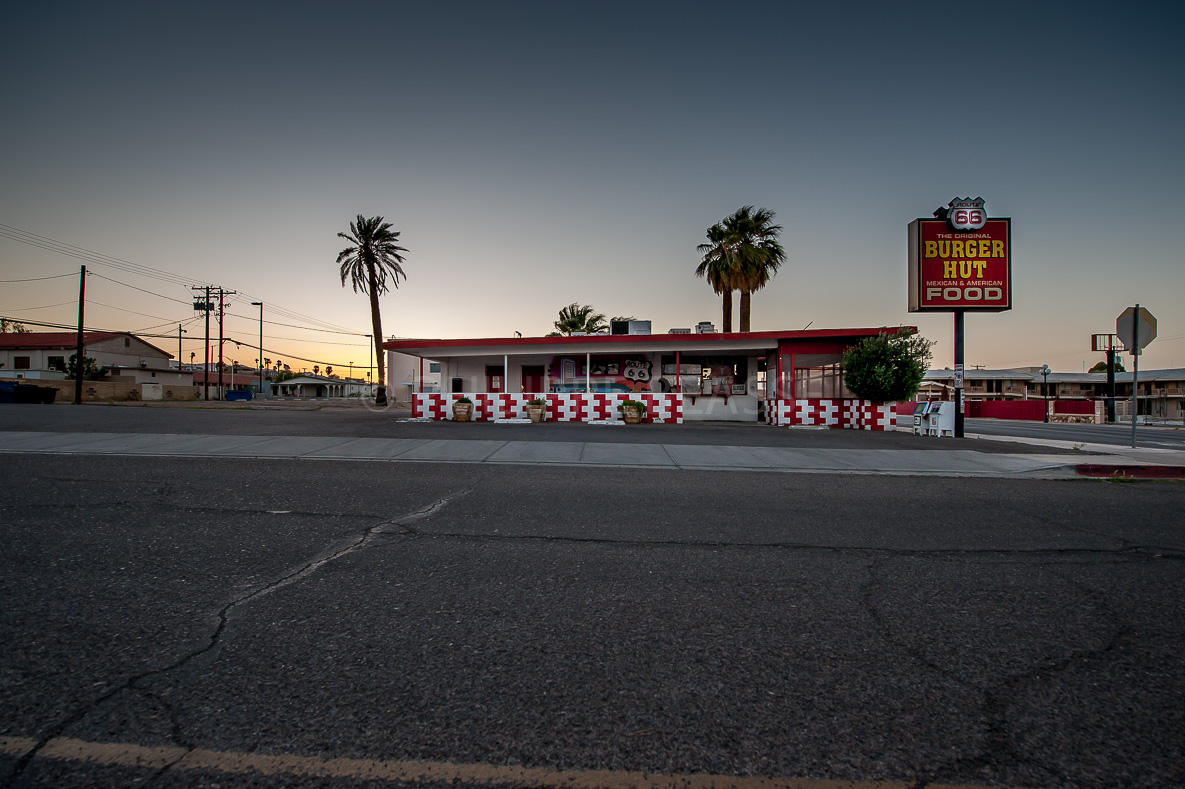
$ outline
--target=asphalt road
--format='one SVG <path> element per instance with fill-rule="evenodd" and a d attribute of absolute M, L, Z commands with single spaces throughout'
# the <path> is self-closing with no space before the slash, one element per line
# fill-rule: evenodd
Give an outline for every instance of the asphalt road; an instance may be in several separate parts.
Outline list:
<path fill-rule="evenodd" d="M 965 432 L 1004 437 L 1017 436 L 1073 442 L 1107 444 L 1130 447 L 1132 438 L 1131 425 L 1111 425 L 1050 423 L 989 419 L 966 419 Z M 1147 448 L 1185 450 L 1185 429 L 1178 423 L 1174 426 L 1155 425 L 1151 426 L 1137 425 L 1137 446 Z"/>
<path fill-rule="evenodd" d="M 421 764 L 468 765 L 458 785 L 506 785 L 515 767 L 536 769 L 534 783 L 589 787 L 636 773 L 777 777 L 827 779 L 1066 787 L 1185 786 L 1185 580 L 1185 484 L 1022 481 L 531 467 L 8 455 L 0 511 L 0 784 L 7 786 L 376 786 Z M 417 785 L 453 783 L 440 772 Z"/>

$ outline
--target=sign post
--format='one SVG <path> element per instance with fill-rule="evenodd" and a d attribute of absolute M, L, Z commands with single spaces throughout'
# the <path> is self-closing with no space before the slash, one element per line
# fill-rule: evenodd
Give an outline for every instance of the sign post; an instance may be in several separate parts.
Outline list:
<path fill-rule="evenodd" d="M 1134 307 L 1128 307 L 1116 320 L 1116 334 L 1133 356 L 1133 371 L 1131 405 L 1132 433 L 1132 449 L 1137 447 L 1136 423 L 1138 414 L 1138 366 L 1140 353 L 1157 335 L 1157 322 L 1155 317 L 1137 303 Z"/>
<path fill-rule="evenodd" d="M 962 377 L 964 362 L 964 316 L 966 312 L 998 312 L 1012 309 L 1011 272 L 1011 218 L 988 218 L 983 198 L 956 198 L 947 205 L 936 210 L 933 218 L 918 218 L 909 224 L 909 312 L 954 312 L 955 412 L 955 437 L 964 437 L 964 391 Z"/>

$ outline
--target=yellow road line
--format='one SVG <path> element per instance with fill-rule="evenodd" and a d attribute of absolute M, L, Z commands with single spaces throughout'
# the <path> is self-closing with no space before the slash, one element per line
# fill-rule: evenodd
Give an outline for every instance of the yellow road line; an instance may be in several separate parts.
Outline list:
<path fill-rule="evenodd" d="M 658 775 L 627 771 L 573 770 L 406 760 L 382 760 L 276 755 L 168 747 L 150 747 L 119 743 L 103 743 L 56 737 L 37 752 L 34 758 L 153 769 L 200 770 L 224 773 L 396 781 L 419 781 L 491 784 L 511 784 L 522 787 L 581 789 L 906 789 L 913 783 L 893 781 L 847 781 L 826 779 L 757 777 L 693 774 Z M 31 738 L 0 737 L 0 753 L 20 757 L 30 752 L 38 742 Z M 972 786 L 928 785 L 927 789 L 986 789 Z"/>

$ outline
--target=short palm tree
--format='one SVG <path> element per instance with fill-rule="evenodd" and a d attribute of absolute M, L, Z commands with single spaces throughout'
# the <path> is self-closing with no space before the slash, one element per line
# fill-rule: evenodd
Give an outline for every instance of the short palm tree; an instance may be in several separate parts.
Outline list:
<path fill-rule="evenodd" d="M 592 306 L 573 303 L 559 310 L 559 319 L 553 324 L 560 334 L 569 335 L 575 332 L 583 332 L 591 334 L 604 332 L 608 328 L 603 314 L 597 313 Z"/>
<path fill-rule="evenodd" d="M 381 321 L 378 297 L 388 290 L 387 284 L 389 276 L 397 289 L 400 277 L 407 279 L 401 264 L 406 261 L 402 254 L 408 251 L 397 244 L 401 232 L 391 230 L 391 224 L 385 222 L 382 216 L 368 218 L 358 215 L 356 221 L 350 223 L 350 232 L 336 234 L 352 244 L 337 255 L 343 287 L 349 277 L 355 292 L 363 291 L 370 299 L 372 328 L 377 364 L 376 405 L 386 405 L 385 368 L 383 359 Z"/>

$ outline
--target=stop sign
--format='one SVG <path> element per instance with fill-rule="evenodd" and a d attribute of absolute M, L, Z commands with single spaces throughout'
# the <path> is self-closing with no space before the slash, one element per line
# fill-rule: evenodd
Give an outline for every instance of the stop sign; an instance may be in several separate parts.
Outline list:
<path fill-rule="evenodd" d="M 1157 336 L 1157 320 L 1146 308 L 1142 308 L 1138 307 L 1128 307 L 1116 320 L 1116 333 L 1126 349 L 1134 355 L 1140 352 L 1144 348 Z M 1137 322 L 1137 309 L 1139 313 Z"/>

